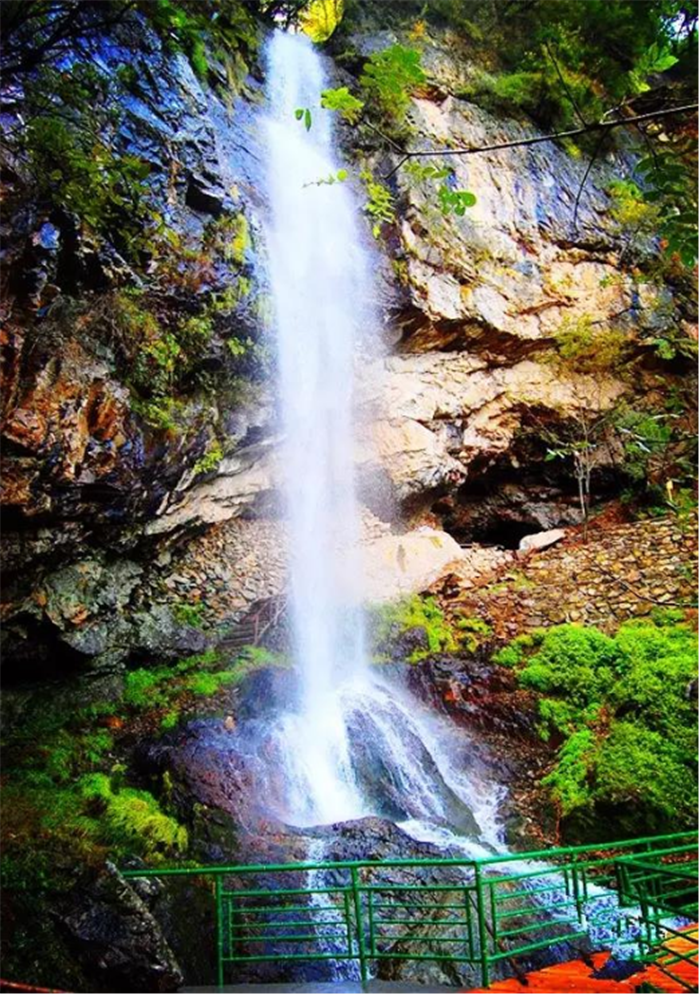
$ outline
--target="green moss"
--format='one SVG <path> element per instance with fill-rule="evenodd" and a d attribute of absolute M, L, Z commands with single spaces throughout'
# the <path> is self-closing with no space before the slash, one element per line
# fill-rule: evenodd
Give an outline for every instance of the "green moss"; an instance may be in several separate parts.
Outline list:
<path fill-rule="evenodd" d="M 496 663 L 503 666 L 512 667 L 516 667 L 522 662 L 524 653 L 523 648 L 516 643 L 511 643 L 503 648 L 495 654 L 493 658 Z"/>
<path fill-rule="evenodd" d="M 408 662 L 417 663 L 431 655 L 441 652 L 456 652 L 460 644 L 460 637 L 446 619 L 435 598 L 415 595 L 400 601 L 375 608 L 372 621 L 375 642 L 380 646 L 414 629 L 422 629 L 427 638 L 428 648 L 424 650 L 416 650 L 410 655 Z"/>
<path fill-rule="evenodd" d="M 621 626 L 613 637 L 592 628 L 572 625 L 557 626 L 538 634 L 530 647 L 520 638 L 498 653 L 494 660 L 518 668 L 519 684 L 540 694 L 540 731 L 544 739 L 554 735 L 564 738 L 554 767 L 544 780 L 563 816 L 589 820 L 599 810 L 618 813 L 620 831 L 641 833 L 666 831 L 692 824 L 697 808 L 695 765 L 697 745 L 697 711 L 687 691 L 697 672 L 697 636 L 688 625 L 679 622 L 677 614 L 660 613 L 653 619 L 636 620 Z"/>
<path fill-rule="evenodd" d="M 460 639 L 462 648 L 469 652 L 475 652 L 478 648 L 486 639 L 492 635 L 492 628 L 482 619 L 475 617 L 463 617 L 457 619 L 453 625 L 460 635 Z"/>
<path fill-rule="evenodd" d="M 196 475 L 208 473 L 214 471 L 219 465 L 225 456 L 221 445 L 216 439 L 207 449 L 203 456 L 198 459 L 193 467 L 193 471 Z M 196 606 L 187 606 L 192 610 Z M 193 624 L 202 624 L 200 622 Z"/>
<path fill-rule="evenodd" d="M 188 699 L 213 696 L 224 686 L 238 684 L 249 673 L 262 667 L 287 665 L 287 658 L 258 647 L 244 647 L 228 666 L 222 667 L 220 658 L 216 651 L 210 651 L 187 658 L 172 665 L 153 668 L 139 668 L 126 674 L 123 702 L 131 711 L 163 711 L 160 721 L 162 729 L 172 729 L 177 723 L 182 705 L 187 703 Z"/>
<path fill-rule="evenodd" d="M 168 695 L 166 688 L 159 687 L 167 678 L 163 668 L 152 670 L 144 667 L 127 673 L 126 677 L 123 701 L 127 706 L 137 709 L 153 707 L 157 707 L 167 701 Z"/>
<path fill-rule="evenodd" d="M 242 680 L 248 673 L 263 666 L 283 666 L 287 659 L 258 647 L 247 647 L 224 666 L 216 650 L 195 655 L 166 666 L 135 669 L 126 674 L 122 700 L 118 703 L 101 702 L 74 709 L 57 707 L 44 709 L 27 719 L 4 747 L 2 875 L 5 888 L 26 890 L 39 887 L 70 888 L 78 867 L 98 867 L 108 857 L 119 862 L 136 855 L 149 863 L 183 856 L 188 846 L 187 831 L 151 792 L 129 783 L 129 772 L 120 738 L 128 745 L 130 729 L 144 720 L 166 731 L 176 726 L 185 707 L 190 714 L 194 703 Z M 163 798 L 166 805 L 172 794 L 172 779 L 163 777 Z"/>
<path fill-rule="evenodd" d="M 558 763 L 552 772 L 542 779 L 542 783 L 550 788 L 552 797 L 564 815 L 568 814 L 578 808 L 587 806 L 590 800 L 590 791 L 588 783 L 590 763 L 595 753 L 595 736 L 589 729 L 580 729 L 569 737 L 559 753 Z"/>
<path fill-rule="evenodd" d="M 97 866 L 108 856 L 119 861 L 135 854 L 150 862 L 180 854 L 187 846 L 186 830 L 162 810 L 151 793 L 123 784 L 126 766 L 114 762 L 114 739 L 110 732 L 93 724 L 100 719 L 87 718 L 85 709 L 79 709 L 70 718 L 62 717 L 67 726 L 46 742 L 36 741 L 40 724 L 31 723 L 25 730 L 26 738 L 6 745 L 5 775 L 2 790 L 3 818 L 2 878 L 4 887 L 23 890 L 40 887 L 69 888 L 79 868 Z"/>
<path fill-rule="evenodd" d="M 187 678 L 184 685 L 188 691 L 197 696 L 210 696 L 214 694 L 222 687 L 233 682 L 241 677 L 237 670 L 227 670 L 214 673 L 206 673 L 206 672 L 194 674 Z"/>
<path fill-rule="evenodd" d="M 171 709 L 165 713 L 162 718 L 160 724 L 161 729 L 165 731 L 172 729 L 178 724 L 181 715 L 177 709 Z"/>
<path fill-rule="evenodd" d="M 514 639 L 510 643 L 493 655 L 493 661 L 500 665 L 510 667 L 515 667 L 522 663 L 525 655 L 526 650 L 532 649 L 540 645 L 544 639 L 546 630 L 542 629 L 536 629 L 529 633 L 522 634 Z"/>
<path fill-rule="evenodd" d="M 561 625 L 553 628 L 549 631 L 537 653 L 529 659 L 519 676 L 522 685 L 540 693 L 561 695 L 573 703 L 582 706 L 599 699 L 611 686 L 623 667 L 624 663 L 617 641 L 596 629 L 570 625 Z"/>
<path fill-rule="evenodd" d="M 202 628 L 205 623 L 205 619 L 204 615 L 205 607 L 202 603 L 194 603 L 181 601 L 171 606 L 172 614 L 178 623 L 195 628 Z"/>
<path fill-rule="evenodd" d="M 23 742 L 18 767 L 24 777 L 35 783 L 47 783 L 64 784 L 71 783 L 80 772 L 92 769 L 103 761 L 113 746 L 113 738 L 110 732 L 105 729 L 98 728 L 81 731 L 62 729 L 52 734 L 32 737 Z M 11 751 L 5 765 L 6 769 L 13 767 L 15 762 L 15 754 Z"/>
<path fill-rule="evenodd" d="M 241 266 L 245 260 L 246 253 L 250 245 L 249 227 L 245 214 L 241 213 L 234 217 L 230 240 L 227 246 L 226 256 L 229 260 Z"/>
<path fill-rule="evenodd" d="M 111 848 L 125 853 L 134 850 L 145 855 L 151 860 L 180 854 L 187 849 L 188 837 L 186 829 L 173 818 L 162 811 L 158 802 L 149 792 L 133 788 L 116 788 L 107 774 L 93 774 L 82 778 L 78 785 L 78 789 L 88 808 L 102 810 L 98 833 L 101 841 Z"/>

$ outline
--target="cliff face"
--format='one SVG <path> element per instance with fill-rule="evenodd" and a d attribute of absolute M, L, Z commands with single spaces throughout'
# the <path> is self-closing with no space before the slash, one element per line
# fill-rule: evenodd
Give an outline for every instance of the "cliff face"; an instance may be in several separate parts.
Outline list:
<path fill-rule="evenodd" d="M 9 202 L 6 271 L 11 304 L 2 342 L 6 376 L 3 407 L 6 604 L 9 659 L 17 659 L 19 677 L 33 661 L 114 666 L 136 652 L 180 652 L 203 638 L 177 622 L 178 605 L 195 601 L 209 624 L 239 616 L 253 601 L 280 591 L 284 578 L 275 463 L 277 443 L 263 228 L 262 69 L 252 41 L 229 86 L 214 88 L 198 80 L 184 56 L 168 52 L 152 29 L 145 24 L 95 44 L 94 58 L 109 73 L 131 64 L 131 87 L 115 93 L 120 119 L 109 140 L 150 162 L 149 186 L 175 245 L 171 255 L 141 272 L 113 246 L 89 233 L 69 210 L 28 201 L 21 161 L 8 161 Z M 381 318 L 393 355 L 372 361 L 359 404 L 371 417 L 357 453 L 369 541 L 387 543 L 386 535 L 423 521 L 452 531 L 459 540 L 512 542 L 526 532 L 576 522 L 578 513 L 573 479 L 545 463 L 542 436 L 575 419 L 597 418 L 631 390 L 616 376 L 567 372 L 550 358 L 554 336 L 567 322 L 609 326 L 641 341 L 661 322 L 683 325 L 690 316 L 669 288 L 647 287 L 621 258 L 626 246 L 610 210 L 609 183 L 627 171 L 630 153 L 620 152 L 593 166 L 581 191 L 587 162 L 549 143 L 453 159 L 455 187 L 474 191 L 478 202 L 461 217 L 440 214 L 433 184 L 399 170 L 393 182 L 398 216 L 377 245 L 382 255 Z M 481 146 L 537 135 L 531 125 L 491 113 L 459 96 L 474 67 L 450 33 L 420 45 L 431 85 L 411 101 L 412 147 Z M 135 287 L 168 334 L 182 327 L 183 316 L 207 317 L 210 330 L 194 344 L 192 368 L 158 407 L 132 373 L 147 312 L 138 310 L 129 332 L 136 341 L 125 347 L 122 317 Z M 602 495 L 619 485 L 615 451 L 608 451 L 598 472 Z M 361 32 L 351 39 L 358 54 L 395 39 Z M 19 120 L 21 92 L 5 96 L 9 118 Z M 430 562 L 414 584 L 435 573 Z M 387 165 L 376 155 L 378 177 Z M 512 537 L 498 527 L 510 522 Z"/>
<path fill-rule="evenodd" d="M 2 442 L 4 723 L 7 731 L 8 977 L 79 990 L 111 990 L 115 977 L 132 990 L 174 990 L 183 982 L 174 949 L 190 977 L 207 978 L 215 955 L 209 892 L 141 884 L 131 888 L 107 861 L 178 859 L 212 862 L 303 859 L 313 839 L 247 820 L 259 799 L 230 747 L 248 718 L 266 726 L 294 695 L 293 676 L 273 652 L 239 653 L 260 631 L 245 627 L 217 653 L 205 652 L 262 601 L 277 626 L 285 583 L 285 535 L 280 503 L 273 330 L 265 269 L 264 28 L 241 5 L 240 44 L 224 61 L 210 51 L 204 74 L 138 11 L 109 33 L 81 40 L 81 53 L 103 76 L 98 144 L 105 162 L 130 155 L 147 164 L 146 192 L 117 207 L 137 246 L 82 218 L 58 179 L 39 189 L 25 153 L 10 142 L 2 160 L 4 269 Z M 536 539 L 526 556 L 515 552 L 523 535 L 581 523 L 572 443 L 642 396 L 672 401 L 691 381 L 683 360 L 659 364 L 653 342 L 671 326 L 689 335 L 693 313 L 680 279 L 646 282 L 611 206 L 610 181 L 627 173 L 635 149 L 614 153 L 594 164 L 551 143 L 453 159 L 453 184 L 478 198 L 462 217 L 440 212 L 435 184 L 401 169 L 379 141 L 339 123 L 338 136 L 351 173 L 364 164 L 391 190 L 396 214 L 375 239 L 377 327 L 370 330 L 358 391 L 357 459 L 368 601 L 376 602 L 431 589 L 461 639 L 455 654 L 419 625 L 390 637 L 379 655 L 391 674 L 475 736 L 467 751 L 493 781 L 511 786 L 503 820 L 515 845 L 538 847 L 556 833 L 548 793 L 534 782 L 551 766 L 557 743 L 540 740 L 536 695 L 519 687 L 513 671 L 489 661 L 494 648 L 522 633 L 573 620 L 613 631 L 623 620 L 661 608 L 685 611 L 692 593 L 691 543 L 681 520 L 628 523 L 614 501 L 583 542 L 578 531 Z M 430 80 L 410 99 L 408 148 L 493 145 L 538 135 L 532 124 L 483 107 L 465 95 L 477 67 L 463 41 L 447 32 L 416 40 Z M 633 377 L 599 363 L 564 363 L 556 342 L 563 329 L 610 329 L 640 355 Z M 353 88 L 365 55 L 409 36 L 372 23 L 343 37 L 326 60 L 330 80 Z M 350 859 L 412 845 L 389 822 L 343 827 L 338 855 Z M 629 481 L 622 444 L 612 438 L 597 446 L 592 491 L 603 502 Z M 0 91 L 0 123 L 11 132 L 31 117 L 30 79 Z M 398 21 L 420 16 L 422 4 L 400 3 Z M 551 461 L 547 449 L 568 446 L 566 458 Z M 269 640 L 286 649 L 283 622 Z M 367 191 L 355 180 L 359 213 Z M 394 4 L 366 4 L 372 16 Z"/>
<path fill-rule="evenodd" d="M 257 52 L 264 31 L 250 19 L 233 70 L 211 60 L 208 85 L 196 76 L 186 56 L 171 49 L 144 19 L 136 15 L 112 34 L 89 39 L 89 60 L 112 82 L 105 103 L 112 123 L 101 135 L 108 155 L 138 157 L 148 170 L 148 222 L 156 247 L 129 257 L 108 236 L 92 230 L 57 196 L 36 198 L 25 158 L 10 145 L 4 157 L 5 322 L 2 333 L 3 379 L 2 414 L 5 608 L 9 662 L 16 655 L 22 666 L 51 652 L 58 636 L 88 660 L 108 649 L 109 662 L 124 658 L 133 642 L 128 614 L 138 604 L 148 565 L 157 552 L 148 537 L 153 520 L 234 450 L 239 471 L 252 441 L 260 444 L 273 429 L 263 357 L 269 324 L 261 230 L 263 157 L 258 119 L 263 90 Z M 25 121 L 27 97 L 20 85 L 7 87 L 2 98 L 8 135 Z M 72 608 L 57 607 L 52 591 L 69 589 Z M 103 627 L 118 624 L 125 650 L 111 653 L 116 631 Z M 164 374 L 171 382 L 156 391 L 155 379 Z M 157 351 L 163 344 L 172 348 L 175 360 Z M 107 577 L 115 594 L 99 593 Z M 102 634 L 98 639 L 92 624 L 99 617 Z"/>

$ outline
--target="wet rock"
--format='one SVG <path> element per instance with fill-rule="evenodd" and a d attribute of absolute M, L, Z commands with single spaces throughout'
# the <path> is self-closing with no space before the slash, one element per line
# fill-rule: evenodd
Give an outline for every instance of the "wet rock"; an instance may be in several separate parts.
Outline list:
<path fill-rule="evenodd" d="M 194 176 L 190 179 L 187 189 L 185 200 L 187 205 L 196 211 L 218 216 L 222 213 L 226 196 L 225 191 L 200 176 Z"/>
<path fill-rule="evenodd" d="M 276 456 L 270 441 L 244 449 L 221 462 L 213 479 L 196 485 L 179 500 L 175 501 L 161 512 L 160 516 L 148 524 L 146 532 L 151 535 L 170 532 L 178 528 L 204 523 L 217 523 L 237 516 L 243 510 L 261 502 L 275 487 L 275 464 Z"/>
<path fill-rule="evenodd" d="M 205 633 L 196 628 L 177 623 L 169 609 L 162 605 L 155 605 L 146 612 L 135 613 L 133 617 L 133 633 L 131 637 L 132 647 L 142 653 L 147 652 L 166 659 L 171 659 L 184 655 L 202 652 L 210 645 L 210 640 Z"/>
<path fill-rule="evenodd" d="M 96 559 L 82 561 L 51 574 L 44 580 L 42 589 L 37 597 L 47 617 L 60 629 L 68 625 L 78 628 L 89 620 L 105 612 L 118 611 L 124 608 L 138 584 L 144 568 L 136 563 L 123 560 L 109 564 Z"/>
<path fill-rule="evenodd" d="M 115 987 L 124 992 L 156 991 L 165 992 L 177 990 L 182 983 L 182 972 L 163 936 L 160 927 L 144 902 L 112 865 L 108 864 L 92 885 L 77 889 L 61 902 L 54 913 L 82 970 L 98 991 L 114 991 Z"/>

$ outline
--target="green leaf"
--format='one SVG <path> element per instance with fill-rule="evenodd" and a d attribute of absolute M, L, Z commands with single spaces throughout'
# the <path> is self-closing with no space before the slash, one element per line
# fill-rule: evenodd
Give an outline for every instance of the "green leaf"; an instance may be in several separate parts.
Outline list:
<path fill-rule="evenodd" d="M 364 102 L 352 95 L 347 87 L 342 87 L 334 89 L 327 89 L 321 93 L 321 106 L 325 109 L 340 113 L 341 117 L 349 123 L 354 125 L 358 120 L 364 107 Z"/>
<path fill-rule="evenodd" d="M 294 113 L 295 113 L 295 118 L 298 122 L 299 121 L 303 118 L 304 114 L 304 109 L 302 108 L 297 108 Z"/>
<path fill-rule="evenodd" d="M 307 107 L 304 112 L 304 124 L 307 131 L 311 130 L 312 123 L 312 119 L 311 112 Z"/>

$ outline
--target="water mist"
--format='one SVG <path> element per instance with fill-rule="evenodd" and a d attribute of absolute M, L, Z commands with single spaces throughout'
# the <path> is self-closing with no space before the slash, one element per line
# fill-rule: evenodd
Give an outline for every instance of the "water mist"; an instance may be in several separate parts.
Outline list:
<path fill-rule="evenodd" d="M 360 226 L 365 223 L 348 183 L 328 182 L 341 168 L 332 148 L 332 116 L 318 106 L 325 86 L 321 58 L 306 38 L 278 32 L 270 42 L 268 72 L 271 111 L 267 124 L 271 221 L 267 235 L 278 348 L 280 406 L 284 430 L 282 469 L 289 539 L 290 599 L 294 660 L 300 683 L 300 700 L 275 719 L 269 755 L 274 756 L 272 782 L 284 784 L 280 815 L 297 826 L 332 822 L 369 815 L 382 815 L 404 824 L 410 834 L 444 843 L 454 839 L 453 832 L 477 846 L 484 837 L 479 821 L 488 824 L 487 837 L 496 840 L 495 797 L 452 768 L 463 745 L 444 746 L 450 731 L 425 708 L 379 678 L 367 664 L 361 611 L 362 579 L 358 548 L 359 518 L 354 479 L 353 390 L 358 340 L 373 328 L 371 263 Z M 296 111 L 310 109 L 311 127 Z"/>

